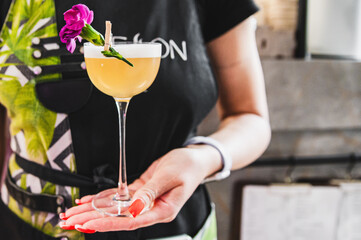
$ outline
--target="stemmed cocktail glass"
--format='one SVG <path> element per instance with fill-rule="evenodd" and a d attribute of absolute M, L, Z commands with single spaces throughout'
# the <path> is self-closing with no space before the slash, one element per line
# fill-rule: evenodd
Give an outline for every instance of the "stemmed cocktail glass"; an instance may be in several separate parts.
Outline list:
<path fill-rule="evenodd" d="M 102 92 L 113 97 L 117 106 L 119 117 L 120 164 L 119 175 L 118 188 L 110 189 L 101 192 L 96 195 L 92 202 L 93 207 L 97 210 L 111 216 L 119 216 L 126 217 L 130 216 L 128 209 L 131 202 L 131 195 L 128 190 L 126 172 L 125 143 L 125 134 L 126 114 L 129 103 L 132 97 L 146 90 L 154 81 L 159 69 L 161 54 L 161 44 L 157 43 L 128 43 L 124 42 L 111 45 L 116 50 L 135 66 L 133 67 L 115 58 L 104 57 L 102 53 L 103 47 L 94 45 L 90 43 L 84 43 L 84 54 L 88 74 L 93 84 Z"/>

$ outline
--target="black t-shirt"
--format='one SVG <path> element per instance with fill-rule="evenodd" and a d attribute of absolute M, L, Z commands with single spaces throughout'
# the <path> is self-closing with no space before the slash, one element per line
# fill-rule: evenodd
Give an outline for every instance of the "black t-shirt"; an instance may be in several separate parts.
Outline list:
<path fill-rule="evenodd" d="M 152 86 L 145 92 L 133 97 L 128 108 L 127 121 L 126 150 L 128 179 L 132 181 L 148 168 L 151 163 L 171 150 L 180 147 L 190 137 L 195 134 L 197 126 L 213 107 L 217 99 L 217 85 L 212 73 L 204 44 L 221 35 L 257 11 L 257 9 L 252 0 L 137 0 L 128 1 L 107 0 L 105 4 L 98 0 L 86 0 L 80 1 L 68 0 L 55 0 L 58 30 L 64 25 L 62 13 L 75 4 L 80 2 L 85 4 L 94 11 L 95 17 L 92 25 L 100 32 L 104 32 L 104 20 L 110 20 L 113 24 L 113 35 L 129 41 L 156 41 L 163 44 L 163 54 L 160 68 L 156 79 Z M 119 161 L 119 142 L 117 112 L 114 100 L 110 97 L 103 94 L 94 88 L 89 101 L 78 111 L 69 114 L 71 130 L 78 173 L 91 177 L 93 173 L 93 169 L 101 165 L 108 164 L 117 172 Z M 157 235 L 159 225 L 143 231 L 147 237 L 154 237 L 165 236 L 177 233 L 186 233 L 193 235 L 205 218 L 209 209 L 207 198 L 204 193 L 205 189 L 201 185 L 186 204 L 175 223 L 168 228 L 162 229 L 161 235 Z M 4 21 L 10 0 L 2 0 L 0 4 L 0 24 Z M 93 193 L 91 189 L 81 189 L 81 195 Z M 190 220 L 194 222 L 193 226 L 187 224 Z"/>
<path fill-rule="evenodd" d="M 203 20 L 202 24 L 203 36 L 206 43 L 213 39 L 223 34 L 247 18 L 251 15 L 258 11 L 258 9 L 253 0 L 195 0 L 198 6 L 199 10 L 199 14 Z"/>
<path fill-rule="evenodd" d="M 203 32 L 205 43 L 219 36 L 239 23 L 251 15 L 255 13 L 258 9 L 252 0 L 194 0 L 197 4 L 198 8 L 200 14 L 204 16 Z M 0 4 L 0 26 L 2 26 L 12 0 L 2 0 Z M 72 6 L 65 6 L 69 8 Z M 76 4 L 75 2 L 71 4 Z"/>

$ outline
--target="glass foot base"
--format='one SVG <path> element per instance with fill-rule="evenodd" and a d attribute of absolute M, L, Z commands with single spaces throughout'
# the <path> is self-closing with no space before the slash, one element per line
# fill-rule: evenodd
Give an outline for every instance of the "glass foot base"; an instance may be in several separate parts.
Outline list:
<path fill-rule="evenodd" d="M 128 198 L 130 199 L 122 200 L 117 200 L 113 197 L 117 194 L 117 190 L 115 187 L 114 189 L 110 189 L 103 191 L 99 193 L 93 198 L 92 203 L 93 208 L 98 211 L 104 214 L 109 216 L 126 217 L 134 217 L 129 213 L 128 209 L 131 203 L 131 197 Z"/>

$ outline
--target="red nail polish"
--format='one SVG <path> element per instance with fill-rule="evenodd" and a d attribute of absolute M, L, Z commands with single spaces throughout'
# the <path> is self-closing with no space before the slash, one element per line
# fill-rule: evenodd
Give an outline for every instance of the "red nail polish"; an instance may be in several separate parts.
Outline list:
<path fill-rule="evenodd" d="M 60 219 L 62 220 L 66 220 L 70 217 L 66 217 L 65 213 L 60 213 L 59 216 Z"/>
<path fill-rule="evenodd" d="M 141 199 L 138 199 L 134 201 L 131 205 L 128 210 L 133 217 L 135 217 L 139 215 L 142 210 L 143 210 L 145 205 Z"/>
<path fill-rule="evenodd" d="M 75 228 L 75 227 L 71 225 L 67 225 L 63 222 L 60 222 L 59 225 L 62 229 L 67 230 L 74 230 Z"/>
<path fill-rule="evenodd" d="M 97 231 L 93 230 L 90 229 L 84 228 L 80 225 L 75 225 L 75 229 L 81 232 L 91 234 L 91 233 L 95 233 Z"/>
<path fill-rule="evenodd" d="M 82 204 L 80 199 L 75 199 L 75 203 L 78 205 L 81 205 Z"/>

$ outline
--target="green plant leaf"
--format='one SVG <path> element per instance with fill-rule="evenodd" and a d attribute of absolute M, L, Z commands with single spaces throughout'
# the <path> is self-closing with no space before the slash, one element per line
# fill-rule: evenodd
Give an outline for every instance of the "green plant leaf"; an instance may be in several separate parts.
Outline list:
<path fill-rule="evenodd" d="M 0 56 L 8 55 L 12 54 L 12 51 L 10 50 L 6 50 L 8 51 L 2 51 L 0 52 Z"/>
<path fill-rule="evenodd" d="M 17 78 L 17 77 L 9 75 L 1 74 L 0 75 L 0 80 L 16 80 Z"/>
<path fill-rule="evenodd" d="M 21 21 L 24 17 L 24 6 L 27 6 L 27 4 L 26 0 L 18 0 L 14 2 L 14 5 L 12 11 L 17 14 L 14 14 L 12 20 L 11 35 L 10 33 L 11 42 L 16 43 L 18 39 L 17 40 L 18 30 L 19 30 Z"/>
<path fill-rule="evenodd" d="M 30 40 L 31 39 L 35 37 L 42 37 L 40 38 L 50 37 L 56 35 L 57 35 L 56 24 L 54 23 L 46 27 L 38 30 L 39 31 L 36 31 L 30 35 L 29 36 Z"/>
<path fill-rule="evenodd" d="M 47 11 L 48 9 L 46 8 L 48 4 L 45 4 L 50 1 L 46 0 L 38 9 L 31 14 L 31 16 L 25 24 L 24 24 L 22 29 L 21 30 L 20 34 L 18 34 L 18 41 L 19 41 L 27 37 L 31 31 L 39 21 L 39 20 L 43 18 L 43 13 Z"/>
<path fill-rule="evenodd" d="M 13 66 L 19 65 L 21 64 L 13 63 L 3 63 L 5 64 L 0 64 L 0 67 L 4 67 Z"/>
<path fill-rule="evenodd" d="M 55 23 L 33 32 L 33 30 L 37 23 L 42 19 L 53 17 L 55 16 L 54 2 L 51 0 L 36 0 L 32 1 L 28 4 L 26 0 L 16 0 L 13 9 L 14 14 L 10 33 L 6 26 L 4 29 L 4 33 L 2 33 L 2 38 L 6 40 L 6 43 L 10 49 L 20 61 L 29 66 L 42 65 L 58 64 L 60 60 L 58 57 L 37 60 L 32 57 L 33 50 L 31 47 L 31 40 L 35 37 L 51 37 L 57 35 L 57 29 Z M 26 20 L 26 21 L 20 28 L 21 20 Z M 54 62 L 55 58 L 58 61 Z"/>
<path fill-rule="evenodd" d="M 27 174 L 22 174 L 21 176 L 21 180 L 20 187 L 25 190 L 26 190 L 27 186 L 26 188 L 26 180 Z"/>
<path fill-rule="evenodd" d="M 0 80 L 0 103 L 7 108 L 10 118 L 14 118 L 16 116 L 15 113 L 15 107 L 14 105 L 15 99 L 19 92 L 20 91 L 21 85 L 17 79 L 16 77 L 16 79 L 7 81 L 2 80 L 1 82 Z"/>
<path fill-rule="evenodd" d="M 12 155 L 11 156 L 9 160 L 9 165 L 8 163 L 10 173 L 11 175 L 16 171 L 20 169 L 21 169 L 16 162 L 15 156 L 14 154 Z"/>
<path fill-rule="evenodd" d="M 15 115 L 12 119 L 11 126 L 10 126 L 12 135 L 23 129 L 27 148 L 27 153 L 32 157 L 30 158 L 43 165 L 47 160 L 46 151 L 52 141 L 56 118 L 56 113 L 49 110 L 44 107 L 35 96 L 35 81 L 30 81 L 19 90 L 13 104 Z"/>
<path fill-rule="evenodd" d="M 45 108 L 37 99 L 35 94 L 35 82 L 31 81 L 22 87 L 17 80 L 10 80 L 8 81 L 0 81 L 0 102 L 8 109 L 9 115 L 12 119 L 10 127 L 12 135 L 16 135 L 20 130 L 24 131 L 28 154 L 30 155 L 32 159 L 42 164 L 47 160 L 46 153 L 52 139 L 57 114 Z"/>
<path fill-rule="evenodd" d="M 9 45 L 10 40 L 8 39 L 10 39 L 9 34 L 9 30 L 4 23 L 2 30 L 1 31 L 1 35 L 2 39 L 3 39 L 5 40 L 1 43 L 1 47 L 6 44 Z"/>
<path fill-rule="evenodd" d="M 23 207 L 22 210 L 19 207 L 17 201 L 15 201 L 10 195 L 9 200 L 8 207 L 20 218 L 22 219 L 26 222 L 30 224 L 32 224 L 32 219 L 30 210 L 27 208 Z"/>
<path fill-rule="evenodd" d="M 53 235 L 54 231 L 54 227 L 48 222 L 43 226 L 42 231 L 46 234 L 48 234 Z"/>
<path fill-rule="evenodd" d="M 56 185 L 52 183 L 48 182 L 47 182 L 43 188 L 41 192 L 42 193 L 46 194 L 55 195 L 56 191 Z"/>

